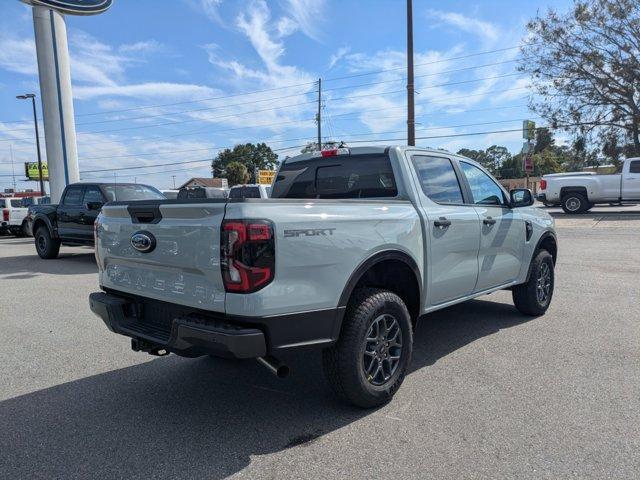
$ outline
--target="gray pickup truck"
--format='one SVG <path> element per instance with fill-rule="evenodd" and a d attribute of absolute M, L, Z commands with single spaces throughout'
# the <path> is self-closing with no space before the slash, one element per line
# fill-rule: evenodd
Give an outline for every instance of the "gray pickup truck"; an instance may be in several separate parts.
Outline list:
<path fill-rule="evenodd" d="M 472 160 L 441 151 L 410 147 L 362 147 L 303 154 L 282 162 L 269 199 L 185 199 L 110 203 L 104 206 L 95 226 L 96 250 L 101 291 L 90 295 L 90 307 L 112 331 L 132 338 L 132 349 L 162 355 L 172 352 L 187 357 L 207 355 L 257 359 L 280 377 L 289 370 L 279 359 L 285 351 L 308 347 L 322 348 L 323 366 L 331 386 L 340 398 L 362 407 L 372 407 L 388 401 L 401 385 L 411 359 L 414 328 L 421 315 L 501 289 L 511 289 L 516 308 L 525 315 L 543 315 L 552 300 L 557 245 L 553 218 L 534 206 L 531 191 L 522 189 L 506 192 L 494 178 Z"/>

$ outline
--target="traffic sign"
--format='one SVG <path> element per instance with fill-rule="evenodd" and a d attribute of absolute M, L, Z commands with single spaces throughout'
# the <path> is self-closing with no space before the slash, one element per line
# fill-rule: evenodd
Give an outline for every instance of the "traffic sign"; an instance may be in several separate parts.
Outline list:
<path fill-rule="evenodd" d="M 534 170 L 533 153 L 529 153 L 524 156 L 524 171 L 528 174 L 532 173 Z"/>
<path fill-rule="evenodd" d="M 270 185 L 272 184 L 275 176 L 276 175 L 276 171 L 270 170 L 259 170 L 258 181 L 259 184 Z"/>

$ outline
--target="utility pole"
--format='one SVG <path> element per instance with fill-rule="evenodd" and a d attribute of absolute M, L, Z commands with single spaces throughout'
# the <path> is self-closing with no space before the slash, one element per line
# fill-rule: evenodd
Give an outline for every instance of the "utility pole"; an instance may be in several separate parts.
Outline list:
<path fill-rule="evenodd" d="M 413 25 L 412 4 L 412 0 L 407 0 L 407 115 L 407 130 L 408 146 L 415 146 L 415 117 L 414 94 L 414 70 L 413 47 Z"/>
<path fill-rule="evenodd" d="M 177 176 L 173 175 L 172 174 L 173 184 L 173 189 L 177 188 L 176 187 L 175 182 L 175 177 Z"/>
<path fill-rule="evenodd" d="M 35 100 L 35 94 L 29 93 L 23 95 L 19 95 L 15 98 L 20 99 L 31 99 L 32 103 L 33 115 L 34 121 L 37 152 L 38 165 L 39 175 L 40 191 L 42 196 L 46 196 L 44 185 L 42 168 L 41 151 L 40 147 L 37 114 Z"/>
<path fill-rule="evenodd" d="M 321 125 L 321 87 L 321 77 L 318 80 L 318 106 L 316 118 L 317 124 L 317 136 L 318 148 L 321 152 L 322 148 Z"/>
<path fill-rule="evenodd" d="M 16 186 L 15 172 L 14 163 L 14 159 L 12 147 L 12 144 L 10 144 L 10 153 L 12 172 L 12 182 L 14 193 L 15 193 L 17 187 Z"/>

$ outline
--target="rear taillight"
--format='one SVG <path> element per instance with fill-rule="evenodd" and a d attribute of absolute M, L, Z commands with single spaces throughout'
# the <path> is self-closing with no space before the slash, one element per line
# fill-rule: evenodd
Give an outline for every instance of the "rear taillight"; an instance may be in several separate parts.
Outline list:
<path fill-rule="evenodd" d="M 546 190 L 547 186 L 547 181 L 545 179 L 541 179 L 540 182 L 540 189 L 542 190 Z"/>
<path fill-rule="evenodd" d="M 10 213 L 8 209 L 3 209 L 2 211 L 3 217 L 3 221 L 7 222 L 9 221 L 9 217 Z"/>
<path fill-rule="evenodd" d="M 273 280 L 275 268 L 275 253 L 273 228 L 272 223 L 266 220 L 225 220 L 222 225 L 221 246 L 221 266 L 224 285 L 227 292 L 238 293 L 249 293 L 254 292 L 266 286 Z"/>

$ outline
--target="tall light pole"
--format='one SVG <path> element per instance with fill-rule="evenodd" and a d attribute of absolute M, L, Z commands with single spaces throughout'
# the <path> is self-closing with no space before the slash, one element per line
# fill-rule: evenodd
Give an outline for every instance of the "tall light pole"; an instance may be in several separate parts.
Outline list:
<path fill-rule="evenodd" d="M 27 93 L 29 94 L 19 95 L 15 98 L 20 99 L 31 99 L 32 103 L 35 132 L 37 151 L 37 155 L 39 175 L 40 191 L 42 196 L 46 195 L 43 178 L 42 165 L 38 125 L 36 108 L 35 99 L 35 94 L 31 93 Z"/>
<path fill-rule="evenodd" d="M 408 146 L 415 146 L 415 122 L 414 89 L 414 71 L 413 48 L 413 29 L 412 0 L 407 0 L 407 126 L 408 130 L 407 132 Z"/>

